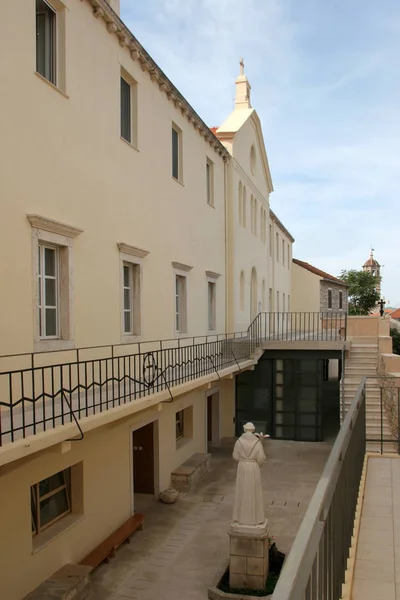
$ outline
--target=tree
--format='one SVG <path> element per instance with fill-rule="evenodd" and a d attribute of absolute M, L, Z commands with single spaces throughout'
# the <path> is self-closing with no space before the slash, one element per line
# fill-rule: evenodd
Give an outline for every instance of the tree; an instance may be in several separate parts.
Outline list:
<path fill-rule="evenodd" d="M 400 355 L 400 331 L 394 328 L 390 328 L 390 334 L 392 337 L 393 349 L 393 353 L 398 354 Z"/>
<path fill-rule="evenodd" d="M 349 315 L 368 315 L 376 305 L 380 298 L 376 290 L 376 286 L 379 280 L 379 278 L 366 271 L 348 270 L 350 271 L 343 271 L 339 277 L 344 282 L 348 285 L 349 305 Z"/>

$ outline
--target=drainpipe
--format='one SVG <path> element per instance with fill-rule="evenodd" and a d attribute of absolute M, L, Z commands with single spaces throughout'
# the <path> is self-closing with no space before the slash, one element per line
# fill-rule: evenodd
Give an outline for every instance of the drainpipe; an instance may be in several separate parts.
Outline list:
<path fill-rule="evenodd" d="M 345 416 L 345 380 L 344 382 L 345 376 L 345 348 L 343 347 L 341 352 L 342 356 L 342 360 L 341 381 L 341 416 L 340 423 L 342 426 Z"/>

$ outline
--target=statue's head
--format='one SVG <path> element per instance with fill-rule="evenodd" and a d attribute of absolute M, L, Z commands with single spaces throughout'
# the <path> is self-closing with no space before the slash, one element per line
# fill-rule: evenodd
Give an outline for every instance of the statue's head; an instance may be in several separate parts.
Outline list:
<path fill-rule="evenodd" d="M 254 423 L 248 422 L 243 427 L 245 433 L 254 433 L 255 429 Z"/>

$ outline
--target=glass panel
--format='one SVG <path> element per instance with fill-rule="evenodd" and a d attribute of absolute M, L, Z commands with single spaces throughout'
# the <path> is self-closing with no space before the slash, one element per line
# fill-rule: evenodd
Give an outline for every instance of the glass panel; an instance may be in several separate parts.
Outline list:
<path fill-rule="evenodd" d="M 129 310 L 131 307 L 131 293 L 130 289 L 126 289 L 125 287 L 124 292 L 124 308 L 125 310 Z"/>
<path fill-rule="evenodd" d="M 131 141 L 131 88 L 128 82 L 121 77 L 120 84 L 121 82 L 121 137 L 130 143 Z"/>
<path fill-rule="evenodd" d="M 62 471 L 50 477 L 43 480 L 39 484 L 39 493 L 40 497 L 42 497 L 50 492 L 55 490 L 65 484 L 64 472 Z"/>
<path fill-rule="evenodd" d="M 125 311 L 124 314 L 124 332 L 126 333 L 130 333 L 131 331 L 131 315 L 130 311 Z"/>
<path fill-rule="evenodd" d="M 172 176 L 177 179 L 179 178 L 179 135 L 177 131 L 172 127 Z"/>
<path fill-rule="evenodd" d="M 56 252 L 54 249 L 48 248 L 44 248 L 45 257 L 44 264 L 44 268 L 45 266 L 44 272 L 46 276 L 53 276 L 53 278 L 56 274 L 55 271 L 56 265 L 55 256 Z"/>
<path fill-rule="evenodd" d="M 36 0 L 36 71 L 55 85 L 56 81 L 55 60 L 56 38 L 56 14 L 44 0 Z"/>
<path fill-rule="evenodd" d="M 56 327 L 57 319 L 57 312 L 55 308 L 46 308 L 45 311 L 45 329 L 46 327 L 45 335 L 48 336 L 56 336 L 57 334 L 57 325 Z"/>
<path fill-rule="evenodd" d="M 128 265 L 124 265 L 123 270 L 124 286 L 126 287 L 130 287 L 130 268 Z"/>
<path fill-rule="evenodd" d="M 45 281 L 45 305 L 48 306 L 52 307 L 56 307 L 56 280 L 54 279 L 50 279 L 46 278 Z"/>
<path fill-rule="evenodd" d="M 42 528 L 48 523 L 69 510 L 68 501 L 67 491 L 68 490 L 64 489 L 59 492 L 45 499 L 40 502 L 40 522 Z"/>

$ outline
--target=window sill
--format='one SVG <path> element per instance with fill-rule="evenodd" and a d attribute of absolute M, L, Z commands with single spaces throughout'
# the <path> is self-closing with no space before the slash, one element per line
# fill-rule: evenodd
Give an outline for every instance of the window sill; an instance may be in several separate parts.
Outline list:
<path fill-rule="evenodd" d="M 211 208 L 215 209 L 215 204 L 208 202 L 207 201 L 207 205 Z"/>
<path fill-rule="evenodd" d="M 193 438 L 184 437 L 177 440 L 176 441 L 176 450 L 178 450 L 185 446 L 193 440 Z"/>
<path fill-rule="evenodd" d="M 189 337 L 187 332 L 175 332 L 175 338 L 178 339 Z"/>
<path fill-rule="evenodd" d="M 47 529 L 32 538 L 32 554 L 35 554 L 40 551 L 51 542 L 78 523 L 84 520 L 84 514 L 69 514 Z"/>
<path fill-rule="evenodd" d="M 42 339 L 34 341 L 34 352 L 42 352 L 64 350 L 68 350 L 75 349 L 75 340 L 51 339 Z"/>
<path fill-rule="evenodd" d="M 174 181 L 179 184 L 183 187 L 185 187 L 183 182 L 182 181 L 178 179 L 173 176 L 172 177 L 173 181 Z"/>
<path fill-rule="evenodd" d="M 121 344 L 125 344 L 129 345 L 130 344 L 134 344 L 139 342 L 141 338 L 141 335 L 139 334 L 123 334 L 121 338 Z"/>
<path fill-rule="evenodd" d="M 46 78 L 36 71 L 35 70 L 35 74 L 38 78 L 49 86 L 56 91 L 65 98 L 69 100 L 69 96 L 59 88 L 51 82 Z"/>
<path fill-rule="evenodd" d="M 128 141 L 124 138 L 121 135 L 120 138 L 122 142 L 123 142 L 132 149 L 136 151 L 136 152 L 140 152 L 137 146 L 133 144 L 134 143 Z"/>

